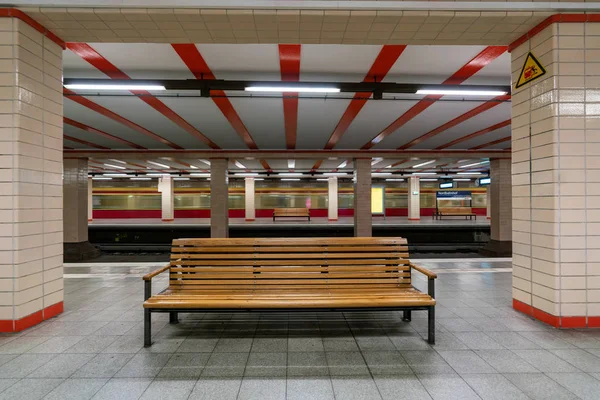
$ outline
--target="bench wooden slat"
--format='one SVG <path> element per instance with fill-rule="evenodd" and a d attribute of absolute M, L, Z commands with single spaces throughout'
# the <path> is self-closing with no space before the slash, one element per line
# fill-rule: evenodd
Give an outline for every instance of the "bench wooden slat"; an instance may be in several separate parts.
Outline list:
<path fill-rule="evenodd" d="M 278 260 L 289 259 L 340 259 L 344 258 L 353 259 L 386 259 L 403 257 L 407 257 L 408 253 L 398 253 L 393 251 L 385 253 L 381 252 L 376 253 L 356 252 L 348 253 L 263 253 L 256 253 L 252 255 L 242 254 L 206 254 L 202 253 L 186 254 L 177 254 L 178 259 L 215 259 L 219 260 L 228 259 L 246 259 L 263 260 L 274 259 Z"/>
<path fill-rule="evenodd" d="M 249 266 L 257 265 L 264 266 L 291 266 L 289 267 L 309 265 L 311 266 L 318 265 L 367 265 L 373 265 L 382 266 L 387 265 L 391 266 L 398 265 L 408 265 L 408 260 L 391 259 L 387 260 L 380 259 L 380 260 L 361 259 L 355 260 L 351 259 L 329 260 L 323 260 L 319 259 L 311 260 L 260 260 L 259 264 L 257 260 L 248 259 L 246 260 L 181 260 L 171 261 L 171 265 L 176 266 Z"/>
<path fill-rule="evenodd" d="M 303 266 L 294 267 L 290 266 L 286 267 L 268 267 L 263 266 L 257 267 L 208 267 L 204 268 L 199 272 L 197 268 L 175 267 L 171 267 L 171 273 L 190 273 L 237 272 L 290 272 L 294 273 L 299 271 L 306 272 L 322 272 L 326 271 L 333 272 L 347 272 L 362 271 L 366 272 L 381 271 L 388 271 L 392 270 L 401 271 L 409 271 L 410 269 L 408 265 L 404 265 L 396 267 L 392 266 L 346 266 L 326 265 L 321 267 Z"/>
<path fill-rule="evenodd" d="M 354 247 L 350 245 L 346 246 L 288 246 L 287 248 L 282 246 L 275 246 L 269 247 L 265 246 L 213 247 L 174 247 L 172 250 L 173 253 L 228 253 L 234 252 L 239 253 L 253 253 L 257 252 L 264 253 L 279 253 L 287 250 L 295 252 L 325 252 L 329 253 L 354 251 Z M 407 246 L 399 245 L 366 246 L 361 246 L 359 251 L 374 252 L 396 251 L 404 253 L 408 252 Z"/>
<path fill-rule="evenodd" d="M 344 238 L 245 238 L 221 238 L 199 239 L 193 238 L 173 239 L 173 247 L 182 246 L 205 247 L 240 246 L 265 246 L 269 247 L 276 246 L 301 246 L 305 245 L 310 246 L 333 245 L 362 245 L 401 244 L 406 245 L 407 241 L 403 238 L 377 237 L 362 238 Z"/>

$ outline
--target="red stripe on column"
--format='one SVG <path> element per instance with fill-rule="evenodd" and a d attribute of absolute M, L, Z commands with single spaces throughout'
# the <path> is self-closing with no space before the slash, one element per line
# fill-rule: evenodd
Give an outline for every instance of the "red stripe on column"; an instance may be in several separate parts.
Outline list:
<path fill-rule="evenodd" d="M 505 46 L 489 46 L 481 52 L 457 71 L 449 78 L 441 84 L 457 85 L 462 83 L 505 52 L 508 48 Z M 362 149 L 369 149 L 383 140 L 405 124 L 421 113 L 438 100 L 444 97 L 439 95 L 429 95 L 418 102 L 412 107 L 361 148 Z"/>
<path fill-rule="evenodd" d="M 419 137 L 402 146 L 398 147 L 399 150 L 406 150 L 451 128 L 476 116 L 500 104 L 503 101 L 508 100 L 512 97 L 509 94 L 504 96 L 499 96 L 465 113 Z"/>
<path fill-rule="evenodd" d="M 444 149 L 474 138 L 481 136 L 488 133 L 502 128 L 507 126 L 511 124 L 511 120 L 509 119 L 478 131 L 463 137 L 457 139 L 440 146 L 439 146 L 434 149 L 439 150 Z"/>
<path fill-rule="evenodd" d="M 103 131 L 84 124 L 73 120 L 63 116 L 63 121 L 67 124 L 88 132 L 97 134 L 112 140 L 114 140 L 127 145 L 128 146 L 138 149 L 147 149 L 142 146 L 126 140 L 122 138 L 115 136 Z"/>
<path fill-rule="evenodd" d="M 249 149 L 258 150 L 258 146 L 236 111 L 230 101 L 226 96 L 225 92 L 221 90 L 215 90 L 210 92 L 218 97 L 212 97 L 213 101 L 248 147 Z M 217 79 L 197 48 L 195 44 L 172 44 L 172 46 L 181 59 L 197 79 Z"/>
<path fill-rule="evenodd" d="M 142 90 L 131 91 L 131 93 L 141 96 L 140 99 L 190 134 L 200 140 L 213 149 L 221 148 L 171 109 L 160 100 L 147 91 Z M 67 48 L 98 69 L 112 79 L 131 79 L 127 74 L 123 72 L 86 43 L 68 43 Z"/>
<path fill-rule="evenodd" d="M 468 150 L 477 150 L 481 149 L 511 140 L 511 137 L 506 137 L 494 141 L 477 146 L 471 148 Z"/>
<path fill-rule="evenodd" d="M 64 134 L 63 137 L 67 140 L 78 143 L 83 144 L 87 146 L 99 149 L 104 149 L 102 150 L 110 149 L 107 147 L 99 145 L 80 139 Z"/>
<path fill-rule="evenodd" d="M 300 67 L 301 45 L 297 44 L 279 44 L 279 51 L 280 71 L 282 81 L 291 81 L 295 82 L 299 81 L 300 75 Z M 286 149 L 295 149 L 296 145 L 297 135 L 298 105 L 299 101 L 297 97 L 290 98 L 284 96 L 292 96 L 296 93 L 284 93 L 283 104 L 285 132 L 286 138 Z"/>

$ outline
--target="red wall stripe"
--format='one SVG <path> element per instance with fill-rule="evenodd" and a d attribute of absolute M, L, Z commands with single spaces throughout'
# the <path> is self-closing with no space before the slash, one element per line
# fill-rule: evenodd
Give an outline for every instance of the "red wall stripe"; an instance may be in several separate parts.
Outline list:
<path fill-rule="evenodd" d="M 63 117 L 63 122 L 67 124 L 88 132 L 97 134 L 102 136 L 119 142 L 131 147 L 138 149 L 147 149 L 142 146 L 126 140 L 120 137 L 115 136 L 103 131 L 84 124 L 66 117 Z"/>
<path fill-rule="evenodd" d="M 220 149 L 215 143 L 166 105 L 162 101 L 155 97 L 148 91 L 139 90 L 130 92 L 140 96 L 139 99 L 143 101 L 147 104 L 166 117 L 178 126 L 210 147 L 214 149 Z M 66 47 L 112 79 L 131 79 L 127 74 L 123 72 L 86 43 L 68 43 Z"/>
<path fill-rule="evenodd" d="M 483 135 L 510 125 L 511 123 L 511 119 L 509 119 L 478 131 L 463 137 L 457 139 L 435 148 L 440 150 L 447 148 L 463 142 Z"/>
<path fill-rule="evenodd" d="M 502 101 L 511 99 L 509 94 L 504 96 L 498 96 L 467 112 L 442 125 L 398 148 L 400 150 L 406 150 L 451 128 L 499 105 Z"/>
<path fill-rule="evenodd" d="M 105 150 L 110 148 L 96 144 L 80 139 L 64 134 L 63 136 L 65 140 L 67 140 L 78 143 L 83 144 L 87 146 L 99 149 Z"/>
<path fill-rule="evenodd" d="M 297 44 L 279 44 L 279 56 L 281 77 L 282 81 L 290 81 L 297 82 L 300 78 L 300 69 L 301 45 Z M 298 97 L 284 97 L 287 96 L 294 96 L 296 93 L 284 93 L 283 104 L 286 145 L 286 149 L 295 149 L 296 145 L 297 135 L 298 107 L 299 100 Z"/>
<path fill-rule="evenodd" d="M 14 8 L 0 8 L 0 17 L 10 18 L 10 17 L 19 19 L 26 23 L 34 29 L 39 32 L 58 45 L 64 50 L 66 47 L 65 42 L 60 38 L 28 15 L 22 11 Z"/>
<path fill-rule="evenodd" d="M 152 138 L 174 149 L 182 149 L 184 148 L 174 143 L 135 123 L 82 96 L 68 89 L 63 88 L 63 93 L 69 99 L 92 110 L 97 112 L 102 115 L 112 119 L 126 126 Z"/>
<path fill-rule="evenodd" d="M 449 78 L 445 80 L 442 84 L 457 85 L 462 83 L 505 52 L 508 48 L 505 46 L 489 46 L 481 52 L 457 71 Z M 430 95 L 419 101 L 412 107 L 367 143 L 360 149 L 369 149 L 383 140 L 405 124 L 421 113 L 444 96 L 438 95 Z"/>
<path fill-rule="evenodd" d="M 487 143 L 470 148 L 469 150 L 477 150 L 481 149 L 511 140 L 511 137 L 506 137 L 501 139 L 500 139 Z"/>

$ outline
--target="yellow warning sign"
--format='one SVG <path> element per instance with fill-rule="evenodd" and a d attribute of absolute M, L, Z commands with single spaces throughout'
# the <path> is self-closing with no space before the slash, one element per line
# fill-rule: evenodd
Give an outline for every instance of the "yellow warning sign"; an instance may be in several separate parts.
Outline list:
<path fill-rule="evenodd" d="M 546 71 L 541 64 L 533 54 L 529 52 L 526 58 L 522 69 L 516 84 L 515 88 L 518 88 L 546 74 Z"/>

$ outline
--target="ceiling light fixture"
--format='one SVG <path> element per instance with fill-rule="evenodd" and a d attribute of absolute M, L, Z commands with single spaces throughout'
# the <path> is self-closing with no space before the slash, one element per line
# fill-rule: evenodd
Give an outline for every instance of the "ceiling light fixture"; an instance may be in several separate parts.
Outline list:
<path fill-rule="evenodd" d="M 323 176 L 334 177 L 345 177 L 350 176 L 346 173 L 340 173 L 331 172 L 327 173 L 323 173 Z"/>
<path fill-rule="evenodd" d="M 64 87 L 68 89 L 79 90 L 135 90 L 158 91 L 162 91 L 166 90 L 165 86 L 159 85 L 151 85 L 129 84 L 78 84 L 68 84 Z"/>
<path fill-rule="evenodd" d="M 174 177 L 173 180 L 180 181 L 187 181 L 191 179 L 188 177 Z"/>
<path fill-rule="evenodd" d="M 425 162 L 412 166 L 411 168 L 417 168 L 434 163 L 435 163 L 436 160 L 433 160 Z"/>
<path fill-rule="evenodd" d="M 343 162 L 337 166 L 337 169 L 341 169 L 346 167 L 347 165 L 347 161 L 345 161 Z"/>
<path fill-rule="evenodd" d="M 257 173 L 234 173 L 234 176 L 245 177 L 255 177 L 260 175 Z"/>
<path fill-rule="evenodd" d="M 480 175 L 483 173 L 479 172 L 458 172 L 457 175 Z"/>
<path fill-rule="evenodd" d="M 415 172 L 411 174 L 414 175 L 419 176 L 422 175 L 435 175 L 438 173 L 434 172 Z"/>
<path fill-rule="evenodd" d="M 386 181 L 391 181 L 391 182 L 395 181 L 397 182 L 401 182 L 405 181 L 405 179 L 399 178 L 389 178 L 391 179 L 386 179 Z"/>
<path fill-rule="evenodd" d="M 486 90 L 456 90 L 434 89 L 419 89 L 415 94 L 432 95 L 448 95 L 471 96 L 497 96 L 506 95 L 507 93 L 506 91 Z"/>
<path fill-rule="evenodd" d="M 288 160 L 287 165 L 288 163 L 288 168 L 290 169 L 294 169 L 295 167 L 295 160 Z"/>
<path fill-rule="evenodd" d="M 280 176 L 292 177 L 295 176 L 301 176 L 304 174 L 297 172 L 283 172 L 278 174 Z"/>
<path fill-rule="evenodd" d="M 209 160 L 201 159 L 199 159 L 199 161 L 204 163 L 210 166 L 211 164 Z"/>
<path fill-rule="evenodd" d="M 431 182 L 438 181 L 438 179 L 436 178 L 429 178 L 425 179 L 420 179 L 420 181 L 425 182 Z"/>
<path fill-rule="evenodd" d="M 282 178 L 279 180 L 284 181 L 300 181 L 300 178 Z"/>
<path fill-rule="evenodd" d="M 113 177 L 126 177 L 130 176 L 128 174 L 118 173 L 106 173 L 102 175 L 104 176 Z"/>
<path fill-rule="evenodd" d="M 110 164 L 106 164 L 105 162 L 104 166 L 111 167 L 109 168 L 121 169 L 123 170 L 127 168 L 124 167 Z"/>
<path fill-rule="evenodd" d="M 210 173 L 190 173 L 190 176 L 197 177 L 201 177 L 208 178 L 210 177 Z"/>
<path fill-rule="evenodd" d="M 372 173 L 372 177 L 383 177 L 390 176 L 393 174 L 390 172 L 385 172 L 383 173 Z"/>
<path fill-rule="evenodd" d="M 110 177 L 102 177 L 96 176 L 91 179 L 93 180 L 112 180 L 112 178 Z"/>
<path fill-rule="evenodd" d="M 462 182 L 460 181 L 464 182 L 471 181 L 471 179 L 467 178 L 454 178 L 453 181 Z"/>
<path fill-rule="evenodd" d="M 146 176 L 153 177 L 159 177 L 168 176 L 171 174 L 165 173 L 147 173 Z"/>
<path fill-rule="evenodd" d="M 245 166 L 241 163 L 239 161 L 235 161 L 234 165 L 239 168 L 242 169 L 247 169 L 246 166 Z"/>
<path fill-rule="evenodd" d="M 150 180 L 153 178 L 149 177 L 131 177 L 130 180 L 135 181 L 145 181 Z"/>
<path fill-rule="evenodd" d="M 459 166 L 459 168 L 466 168 L 475 166 L 489 163 L 489 161 L 485 161 L 481 162 L 475 163 Z"/>
<path fill-rule="evenodd" d="M 287 86 L 249 86 L 245 88 L 245 91 L 254 92 L 281 92 L 310 93 L 339 93 L 341 89 L 332 87 L 309 87 Z"/>
<path fill-rule="evenodd" d="M 127 162 L 119 160 L 115 159 L 110 159 L 110 161 L 112 161 L 123 164 L 127 164 L 125 163 Z"/>
<path fill-rule="evenodd" d="M 194 165 L 191 165 L 190 163 L 190 168 L 193 169 L 198 169 L 200 168 Z"/>
<path fill-rule="evenodd" d="M 371 167 L 372 166 L 378 163 L 384 159 L 382 158 L 373 158 L 371 163 Z"/>
<path fill-rule="evenodd" d="M 152 164 L 159 167 L 166 169 L 170 169 L 171 167 L 167 165 L 152 161 L 147 161 L 147 163 Z"/>

